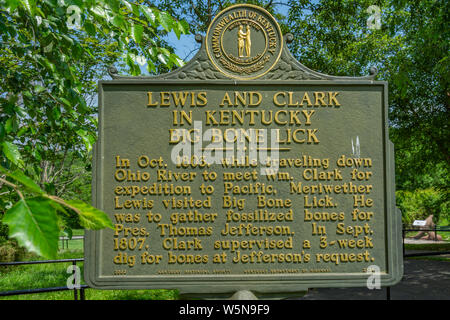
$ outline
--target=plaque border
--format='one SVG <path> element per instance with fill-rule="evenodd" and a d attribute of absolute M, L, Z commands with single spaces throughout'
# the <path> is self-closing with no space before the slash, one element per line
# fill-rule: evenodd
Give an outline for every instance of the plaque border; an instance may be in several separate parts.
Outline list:
<path fill-rule="evenodd" d="M 105 277 L 98 276 L 103 261 L 99 261 L 102 230 L 96 231 L 86 230 L 85 235 L 84 248 L 85 252 L 84 281 L 92 288 L 101 289 L 178 289 L 181 294 L 231 294 L 239 290 L 250 290 L 256 295 L 261 296 L 286 293 L 291 294 L 303 292 L 309 288 L 336 287 L 363 287 L 367 285 L 368 273 L 299 274 L 286 274 L 231 275 L 226 277 L 219 275 L 191 275 L 189 281 L 185 275 L 181 280 L 175 276 L 159 275 L 157 280 L 144 280 L 145 276 L 130 278 L 117 276 Z M 195 80 L 186 80 L 136 79 L 131 78 L 124 80 L 102 80 L 98 82 L 99 91 L 98 95 L 99 119 L 99 138 L 94 149 L 93 162 L 92 205 L 102 210 L 103 166 L 103 145 L 104 131 L 103 115 L 105 107 L 103 103 L 104 87 L 120 85 L 143 85 L 148 84 L 163 85 L 197 85 L 202 88 L 219 85 L 231 85 L 237 88 L 241 85 L 251 85 L 257 87 L 265 86 L 286 88 L 290 85 L 327 86 L 356 86 L 381 87 L 383 98 L 380 105 L 382 112 L 381 127 L 383 139 L 385 222 L 386 263 L 387 273 L 380 274 L 381 286 L 392 286 L 399 282 L 403 275 L 402 232 L 401 212 L 395 206 L 395 181 L 394 148 L 388 134 L 388 84 L 384 81 L 360 80 L 280 80 L 276 81 L 262 80 L 241 81 L 231 80 L 221 80 L 211 83 Z M 212 278 L 205 281 L 205 277 Z"/>

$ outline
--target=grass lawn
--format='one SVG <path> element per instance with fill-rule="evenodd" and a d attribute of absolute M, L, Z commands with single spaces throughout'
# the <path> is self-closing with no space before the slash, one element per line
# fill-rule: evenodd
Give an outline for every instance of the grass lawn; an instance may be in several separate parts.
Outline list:
<path fill-rule="evenodd" d="M 445 256 L 426 256 L 422 257 L 407 257 L 404 259 L 411 260 L 428 260 L 441 261 L 445 261 L 450 262 L 450 258 Z"/>
<path fill-rule="evenodd" d="M 73 229 L 72 232 L 73 232 L 73 236 L 84 236 L 84 229 Z"/>
<path fill-rule="evenodd" d="M 37 288 L 60 287 L 67 285 L 67 279 L 71 274 L 67 273 L 67 269 L 72 263 L 54 263 L 52 264 L 40 264 L 15 266 L 4 268 L 0 268 L 0 291 L 7 291 Z M 87 300 L 173 300 L 178 298 L 178 293 L 174 290 L 107 290 L 85 289 L 85 296 Z M 73 291 L 60 291 L 45 293 L 31 294 L 0 297 L 0 300 L 73 300 L 74 296 Z M 57 259 L 83 258 L 83 239 L 78 240 L 69 240 L 69 250 L 60 250 Z M 30 261 L 35 260 L 42 260 L 38 256 L 30 255 L 26 260 Z M 76 263 L 80 268 L 83 276 L 83 263 Z M 85 284 L 83 277 L 81 283 Z"/>
<path fill-rule="evenodd" d="M 64 250 L 68 249 L 70 250 L 83 250 L 83 239 L 72 239 L 68 241 L 64 241 Z M 84 230 L 82 229 L 73 229 L 72 232 L 73 232 L 72 236 L 74 237 L 79 236 L 84 236 Z M 63 245 L 63 241 L 61 240 L 60 239 L 59 244 L 59 245 L 61 249 Z M 67 247 L 68 244 L 68 248 Z"/>
<path fill-rule="evenodd" d="M 450 242 L 444 243 L 432 243 L 432 241 L 429 242 L 431 243 L 421 244 L 411 244 L 405 243 L 405 249 L 408 250 L 417 250 L 436 251 L 450 251 Z"/>

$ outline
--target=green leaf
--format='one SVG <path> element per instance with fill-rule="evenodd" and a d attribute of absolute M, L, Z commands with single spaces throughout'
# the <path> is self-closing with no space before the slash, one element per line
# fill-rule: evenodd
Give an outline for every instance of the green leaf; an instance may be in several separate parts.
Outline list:
<path fill-rule="evenodd" d="M 170 61 L 170 58 L 171 52 L 164 48 L 159 48 L 160 52 L 157 57 L 164 65 L 169 65 Z"/>
<path fill-rule="evenodd" d="M 125 23 L 125 19 L 121 16 L 120 15 L 116 15 L 112 20 L 111 23 L 115 26 L 120 29 L 125 29 L 126 27 Z"/>
<path fill-rule="evenodd" d="M 128 1 L 124 0 L 121 0 L 122 3 L 126 6 L 129 11 L 133 11 L 133 9 L 131 5 Z"/>
<path fill-rule="evenodd" d="M 72 107 L 71 106 L 70 100 L 69 102 L 67 99 L 60 97 L 58 99 L 60 102 L 68 107 Z"/>
<path fill-rule="evenodd" d="M 89 134 L 84 130 L 81 129 L 76 131 L 76 133 L 80 136 L 83 141 L 86 148 L 86 151 L 89 152 L 92 150 L 92 139 L 90 139 Z"/>
<path fill-rule="evenodd" d="M 108 16 L 105 10 L 100 6 L 96 6 L 96 7 L 90 9 L 93 14 L 97 16 L 106 20 L 108 19 Z"/>
<path fill-rule="evenodd" d="M 58 106 L 54 107 L 52 110 L 53 117 L 56 121 L 57 120 L 61 117 L 61 111 Z"/>
<path fill-rule="evenodd" d="M 21 0 L 22 6 L 27 10 L 30 15 L 30 16 L 34 17 L 35 16 L 36 6 L 35 0 Z"/>
<path fill-rule="evenodd" d="M 162 27 L 168 32 L 171 30 L 173 23 L 174 22 L 171 16 L 164 12 L 161 12 L 160 16 L 159 14 L 159 19 Z"/>
<path fill-rule="evenodd" d="M 40 85 L 36 85 L 34 88 L 35 92 L 38 93 L 39 93 L 45 90 L 45 89 L 44 87 Z"/>
<path fill-rule="evenodd" d="M 143 5 L 141 5 L 140 8 L 142 12 L 151 24 L 151 25 L 155 27 L 156 25 L 156 17 L 155 10 Z"/>
<path fill-rule="evenodd" d="M 88 229 L 97 230 L 102 229 L 106 227 L 113 229 L 114 227 L 111 221 L 105 212 L 102 211 L 82 201 L 78 200 L 70 200 L 65 202 L 75 208 L 78 214 L 80 219 L 81 225 Z"/>
<path fill-rule="evenodd" d="M 137 42 L 135 43 L 140 44 L 142 41 L 143 33 L 144 29 L 142 25 L 138 24 L 134 25 L 132 25 L 132 29 L 133 39 Z"/>
<path fill-rule="evenodd" d="M 181 35 L 182 29 L 180 29 L 178 22 L 173 25 L 173 30 L 178 40 L 179 40 Z"/>
<path fill-rule="evenodd" d="M 8 160 L 9 160 L 14 164 L 20 166 L 24 163 L 21 159 L 21 156 L 17 146 L 7 141 L 2 141 L 3 152 Z"/>
<path fill-rule="evenodd" d="M 43 257 L 51 259 L 55 258 L 57 253 L 59 232 L 56 213 L 49 200 L 42 197 L 31 198 L 26 200 L 22 199 L 6 212 L 3 219 L 3 223 L 7 224 L 9 228 L 9 237 L 17 239 L 19 244 L 28 250 L 34 252 Z"/>
<path fill-rule="evenodd" d="M 172 55 L 171 60 L 172 58 L 172 60 L 177 66 L 181 67 L 185 65 L 185 62 L 177 56 L 176 55 Z"/>
<path fill-rule="evenodd" d="M 84 23 L 84 27 L 89 36 L 96 36 L 96 29 L 95 25 L 90 22 L 86 20 Z"/>
<path fill-rule="evenodd" d="M 10 12 L 11 12 L 15 11 L 18 6 L 19 6 L 20 2 L 19 0 L 8 0 L 6 1 L 7 3 L 8 8 L 9 6 Z"/>
<path fill-rule="evenodd" d="M 147 69 L 151 74 L 151 72 L 155 72 L 156 71 L 156 67 L 152 61 L 151 60 L 147 60 Z"/>
<path fill-rule="evenodd" d="M 19 137 L 25 134 L 29 129 L 29 127 L 27 126 L 23 126 L 17 133 L 17 137 Z"/>
<path fill-rule="evenodd" d="M 186 21 L 182 20 L 181 21 L 177 21 L 178 26 L 183 34 L 188 34 L 189 32 L 189 25 Z"/>
<path fill-rule="evenodd" d="M 42 157 L 40 153 L 37 149 L 33 149 L 31 152 L 32 156 L 38 161 L 40 162 L 42 159 Z"/>
<path fill-rule="evenodd" d="M 138 17 L 139 17 L 140 14 L 139 5 L 135 3 L 133 3 L 132 7 L 132 11 L 135 16 Z"/>
<path fill-rule="evenodd" d="M 32 191 L 39 194 L 43 194 L 44 193 L 40 187 L 33 180 L 27 176 L 20 170 L 16 170 L 13 172 L 8 171 L 2 167 L 0 167 L 0 171 L 16 181 L 17 181 Z"/>
<path fill-rule="evenodd" d="M 14 125 L 15 121 L 13 117 L 12 117 L 8 119 L 7 120 L 5 124 L 5 127 L 6 133 L 11 133 L 14 129 L 15 123 Z"/>
<path fill-rule="evenodd" d="M 53 201 L 51 201 L 51 203 L 52 207 L 57 211 L 55 212 L 60 212 L 66 215 L 67 216 L 69 216 L 69 214 L 64 207 L 57 202 Z"/>
<path fill-rule="evenodd" d="M 106 0 L 106 2 L 113 12 L 118 13 L 120 9 L 120 4 L 119 0 Z"/>
<path fill-rule="evenodd" d="M 55 73 L 56 68 L 54 64 L 50 62 L 47 58 L 43 57 L 41 57 L 41 60 L 40 58 L 42 64 L 47 68 L 49 72 L 54 73 Z"/>
<path fill-rule="evenodd" d="M 180 39 L 181 34 L 188 34 L 189 32 L 189 25 L 184 21 L 174 21 L 173 26 L 173 30 L 175 33 L 178 39 Z"/>

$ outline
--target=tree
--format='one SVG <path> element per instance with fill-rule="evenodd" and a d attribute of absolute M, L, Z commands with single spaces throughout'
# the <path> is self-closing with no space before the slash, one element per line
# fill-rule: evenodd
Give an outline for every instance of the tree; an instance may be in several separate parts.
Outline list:
<path fill-rule="evenodd" d="M 73 210 L 80 216 L 83 226 L 89 228 L 101 228 L 113 225 L 104 213 L 78 200 L 64 201 L 58 195 L 76 177 L 67 173 L 76 159 L 87 159 L 96 139 L 97 118 L 95 104 L 91 102 L 95 89 L 95 80 L 101 77 L 108 66 L 123 58 L 122 64 L 133 76 L 142 73 L 139 63 L 146 62 L 150 72 L 183 64 L 181 60 L 169 50 L 161 46 L 165 42 L 159 37 L 172 31 L 178 36 L 188 32 L 187 24 L 154 7 L 145 6 L 142 1 L 110 0 L 99 1 L 89 0 L 64 1 L 60 0 L 0 0 L 0 27 L 2 40 L 0 44 L 0 109 L 0 162 L 2 166 L 0 180 L 0 191 L 4 214 L 3 220 L 9 227 L 10 236 L 18 238 L 20 244 L 45 257 L 55 257 L 57 242 L 59 215 Z"/>
<path fill-rule="evenodd" d="M 376 66 L 379 71 L 377 79 L 389 81 L 389 102 L 390 136 L 396 147 L 397 189 L 409 189 L 448 186 L 449 150 L 449 130 L 448 123 L 450 107 L 449 69 L 449 45 L 450 41 L 449 14 L 447 2 L 434 0 L 414 1 L 386 0 L 378 1 L 367 0 L 349 1 L 325 0 L 321 1 L 289 1 L 288 29 L 295 35 L 295 41 L 290 44 L 290 49 L 297 58 L 308 67 L 328 74 L 361 76 L 367 74 L 370 66 Z M 368 26 L 371 16 L 376 17 L 378 11 L 380 20 L 380 28 Z M 427 185 L 423 185 L 424 180 L 428 181 Z"/>

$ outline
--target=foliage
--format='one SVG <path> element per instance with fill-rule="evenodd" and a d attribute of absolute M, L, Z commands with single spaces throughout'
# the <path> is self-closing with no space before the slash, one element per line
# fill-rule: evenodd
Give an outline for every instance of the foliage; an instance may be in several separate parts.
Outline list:
<path fill-rule="evenodd" d="M 171 15 L 187 22 L 192 33 L 206 33 L 207 30 L 212 20 L 222 10 L 232 5 L 239 3 L 245 3 L 260 6 L 264 8 L 272 14 L 279 21 L 284 19 L 284 16 L 274 9 L 273 0 L 246 0 L 248 1 L 236 0 L 232 1 L 228 0 L 223 1 L 221 0 L 216 1 L 204 0 L 181 1 L 179 0 L 160 0 L 158 5 L 162 10 L 166 11 Z M 147 4 L 151 4 L 151 1 L 143 1 Z"/>
<path fill-rule="evenodd" d="M 9 228 L 9 235 L 17 238 L 20 244 L 45 257 L 53 257 L 57 249 L 55 242 L 64 223 L 61 217 L 69 212 L 76 213 L 84 227 L 101 228 L 112 225 L 104 213 L 77 200 L 65 201 L 60 198 L 71 184 L 84 174 L 86 170 L 72 171 L 75 162 L 88 163 L 96 138 L 97 124 L 96 107 L 93 103 L 96 87 L 96 80 L 102 77 L 107 67 L 117 61 L 133 75 L 141 74 L 139 63 L 145 62 L 150 72 L 157 72 L 159 68 L 170 68 L 183 64 L 179 58 L 163 46 L 160 36 L 172 31 L 179 37 L 189 31 L 186 23 L 174 19 L 166 13 L 150 6 L 142 5 L 142 1 L 110 0 L 0 0 L 0 163 L 3 167 L 0 177 L 0 213 L 2 220 Z"/>
<path fill-rule="evenodd" d="M 70 182 L 55 187 L 56 195 L 63 195 L 64 198 L 69 199 L 77 199 L 91 204 L 91 181 L 92 177 L 91 170 L 90 157 L 84 157 L 82 158 L 78 157 L 71 162 L 67 167 L 68 169 L 63 172 L 60 180 L 63 182 Z M 67 215 L 62 215 L 63 225 L 67 227 L 66 230 L 82 228 L 81 227 L 79 216 L 74 211 L 69 211 Z"/>
<path fill-rule="evenodd" d="M 450 200 L 448 191 L 444 192 L 430 188 L 428 189 L 416 190 L 412 192 L 410 191 L 396 191 L 396 199 L 398 207 L 402 210 L 402 219 L 404 224 L 412 224 L 414 220 L 425 220 L 428 216 L 433 215 L 433 221 L 437 224 L 441 221 L 447 221 L 450 217 Z"/>
<path fill-rule="evenodd" d="M 3 223 L 7 224 L 9 228 L 9 236 L 17 239 L 18 243 L 30 251 L 47 258 L 54 258 L 58 250 L 58 242 L 60 231 L 62 228 L 57 212 L 67 215 L 67 209 L 77 213 L 83 226 L 90 229 L 101 229 L 106 227 L 113 228 L 112 222 L 105 213 L 79 200 L 73 200 L 65 201 L 58 197 L 46 194 L 35 182 L 26 176 L 19 169 L 13 172 L 9 172 L 0 167 L 0 171 L 16 182 L 16 183 L 0 178 L 0 181 L 17 192 L 20 198 L 20 200 L 7 210 L 3 218 Z M 27 191 L 29 195 L 33 193 L 33 197 L 25 197 L 23 191 Z"/>
<path fill-rule="evenodd" d="M 396 147 L 396 177 L 397 189 L 407 189 L 412 190 L 425 187 L 421 183 L 425 180 L 428 186 L 440 187 L 449 185 L 449 127 L 450 97 L 449 78 L 450 62 L 449 55 L 450 36 L 448 4 L 444 1 L 433 0 L 411 1 L 387 0 L 361 0 L 347 1 L 325 0 L 319 1 L 295 0 L 289 1 L 288 28 L 296 39 L 289 45 L 291 51 L 302 63 L 311 68 L 328 74 L 358 76 L 368 74 L 369 66 L 375 66 L 380 70 L 376 80 L 386 80 L 389 84 L 389 102 L 390 136 Z M 366 9 L 375 4 L 380 9 L 381 25 L 379 29 L 368 27 L 367 23 L 371 13 Z"/>
<path fill-rule="evenodd" d="M 9 240 L 0 244 L 0 262 L 7 262 L 20 261 L 25 256 L 25 252 L 24 248 L 19 247 L 15 240 Z"/>
<path fill-rule="evenodd" d="M 91 105 L 96 89 L 96 79 L 101 78 L 107 68 L 125 54 L 123 61 L 131 74 L 138 75 L 141 71 L 138 62 L 146 62 L 150 71 L 157 71 L 156 66 L 162 64 L 167 67 L 182 64 L 178 57 L 159 45 L 159 35 L 171 31 L 179 35 L 187 32 L 185 24 L 154 8 L 126 1 L 113 0 L 105 1 L 63 1 L 59 0 L 35 1 L 2 0 L 0 4 L 0 28 L 2 35 L 0 46 L 0 85 L 3 93 L 0 97 L 1 110 L 0 123 L 0 145 L 2 162 L 23 168 L 28 175 L 39 178 L 40 187 L 60 192 L 78 176 L 70 174 L 71 163 L 78 158 L 84 158 L 89 154 L 96 139 L 97 120 L 96 107 Z"/>
<path fill-rule="evenodd" d="M 1 223 L 2 217 L 1 215 L 0 217 L 0 244 L 1 244 L 7 241 L 8 237 L 8 228 L 6 224 Z"/>

